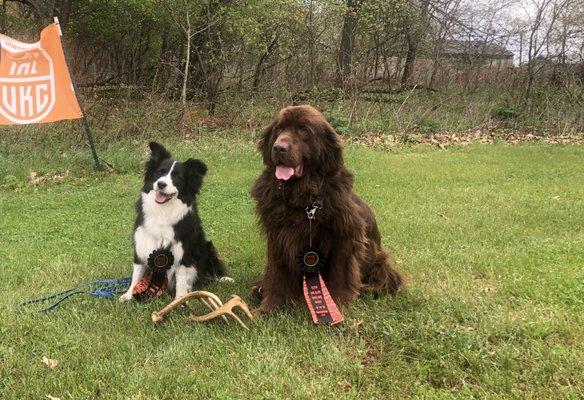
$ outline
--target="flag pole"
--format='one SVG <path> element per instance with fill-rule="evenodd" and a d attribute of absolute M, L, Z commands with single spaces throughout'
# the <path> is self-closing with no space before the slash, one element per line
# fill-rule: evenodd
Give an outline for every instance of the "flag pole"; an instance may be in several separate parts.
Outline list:
<path fill-rule="evenodd" d="M 104 168 L 101 164 L 94 144 L 93 138 L 91 134 L 88 121 L 85 112 L 77 94 L 78 93 L 76 81 L 68 60 L 65 55 L 65 61 L 69 70 L 69 73 L 75 94 L 83 117 L 82 116 L 83 129 L 93 156 L 95 170 L 100 171 L 104 170 Z M 62 36 L 62 32 L 59 23 L 58 17 L 54 17 L 54 23 L 58 25 L 59 29 L 60 36 Z M 63 49 L 63 53 L 65 53 L 64 48 Z"/>

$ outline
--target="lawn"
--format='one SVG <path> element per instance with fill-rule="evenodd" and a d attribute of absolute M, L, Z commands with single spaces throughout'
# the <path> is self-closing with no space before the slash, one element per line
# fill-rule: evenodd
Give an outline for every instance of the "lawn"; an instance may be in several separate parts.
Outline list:
<path fill-rule="evenodd" d="M 88 280 L 129 276 L 132 256 L 131 237 L 135 201 L 140 185 L 139 162 L 142 143 L 111 144 L 103 156 L 124 166 L 116 173 L 99 174 L 82 171 L 90 165 L 86 153 L 61 153 L 43 168 L 43 155 L 10 154 L 0 161 L 0 172 L 6 175 L 0 193 L 0 313 L 0 399 L 42 399 L 49 395 L 63 399 L 340 398 L 583 398 L 584 388 L 584 145 L 476 145 L 440 150 L 428 147 L 402 148 L 387 153 L 354 145 L 347 147 L 347 164 L 356 174 L 356 190 L 372 207 L 377 215 L 385 246 L 393 251 L 408 281 L 407 290 L 396 297 L 361 298 L 345 311 L 347 322 L 337 327 L 313 326 L 302 306 L 256 321 L 247 333 L 233 323 L 192 324 L 186 320 L 187 310 L 180 310 L 161 325 L 153 326 L 149 314 L 171 300 L 167 297 L 143 305 L 78 296 L 48 315 L 34 316 L 17 314 L 16 305 L 22 300 L 61 291 Z M 191 154 L 204 159 L 210 167 L 200 199 L 200 212 L 209 237 L 214 241 L 237 283 L 211 285 L 209 289 L 224 299 L 236 292 L 249 301 L 250 282 L 262 269 L 266 247 L 256 227 L 249 187 L 262 167 L 248 140 L 202 139 L 168 145 L 181 158 Z M 34 168 L 49 180 L 36 186 L 25 181 L 29 168 Z M 54 370 L 41 362 L 43 356 L 60 361 Z M 62 174 L 59 165 L 72 170 L 53 184 L 51 174 Z"/>

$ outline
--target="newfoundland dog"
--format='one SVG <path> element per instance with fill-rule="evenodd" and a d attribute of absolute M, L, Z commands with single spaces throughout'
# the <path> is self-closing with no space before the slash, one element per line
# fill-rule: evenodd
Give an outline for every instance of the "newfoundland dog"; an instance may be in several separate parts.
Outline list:
<path fill-rule="evenodd" d="M 320 271 L 331 295 L 338 305 L 346 305 L 364 291 L 376 294 L 396 293 L 402 284 L 402 276 L 394 268 L 393 258 L 381 246 L 380 236 L 373 212 L 353 191 L 353 176 L 344 166 L 341 139 L 322 114 L 311 106 L 303 105 L 283 108 L 262 134 L 258 145 L 266 168 L 253 185 L 251 192 L 257 202 L 256 210 L 261 228 L 267 239 L 267 267 L 254 286 L 254 294 L 261 299 L 259 312 L 267 313 L 288 303 L 298 302 L 303 297 L 302 274 L 298 258 L 300 252 L 312 242 L 326 257 L 326 262 Z M 306 212 L 313 210 L 314 219 L 309 220 Z"/>

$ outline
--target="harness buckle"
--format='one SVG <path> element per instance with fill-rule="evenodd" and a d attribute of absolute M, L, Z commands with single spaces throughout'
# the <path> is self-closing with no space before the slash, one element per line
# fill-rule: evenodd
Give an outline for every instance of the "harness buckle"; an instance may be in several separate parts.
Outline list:
<path fill-rule="evenodd" d="M 313 206 L 307 206 L 305 210 L 307 214 L 308 219 L 312 220 L 313 219 L 315 218 L 316 211 L 320 209 L 322 209 L 322 201 L 318 201 L 318 200 L 311 205 Z"/>

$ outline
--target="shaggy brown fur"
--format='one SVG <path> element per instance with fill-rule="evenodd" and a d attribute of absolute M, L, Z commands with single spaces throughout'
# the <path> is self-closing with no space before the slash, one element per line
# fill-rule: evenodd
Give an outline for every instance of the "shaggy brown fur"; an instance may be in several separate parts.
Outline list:
<path fill-rule="evenodd" d="M 330 293 L 339 305 L 345 305 L 356 298 L 361 291 L 370 291 L 377 294 L 396 293 L 402 284 L 402 277 L 394 268 L 394 260 L 381 246 L 380 236 L 373 212 L 353 191 L 353 175 L 344 167 L 341 142 L 340 138 L 321 113 L 309 106 L 291 106 L 283 109 L 264 131 L 258 145 L 266 168 L 252 187 L 252 195 L 257 202 L 256 209 L 261 227 L 267 239 L 267 265 L 263 274 L 258 280 L 254 288 L 262 297 L 260 312 L 266 312 L 302 298 L 302 276 L 297 263 L 297 254 L 309 244 L 309 221 L 304 209 L 314 202 L 319 193 L 323 193 L 324 201 L 323 209 L 317 211 L 312 224 L 313 240 L 328 256 L 328 261 L 322 273 Z M 287 181 L 276 179 L 275 172 L 277 165 L 294 168 L 294 176 Z"/>

